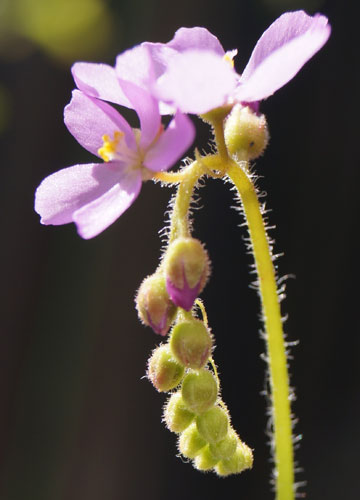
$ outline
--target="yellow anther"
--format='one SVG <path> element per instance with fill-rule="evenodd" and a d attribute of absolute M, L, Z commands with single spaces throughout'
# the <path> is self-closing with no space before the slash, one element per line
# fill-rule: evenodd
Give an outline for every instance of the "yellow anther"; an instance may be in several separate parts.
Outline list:
<path fill-rule="evenodd" d="M 234 62 L 233 60 L 236 55 L 237 55 L 237 51 L 235 48 L 234 50 L 226 52 L 224 56 L 223 57 L 224 60 L 231 65 L 232 68 L 234 68 Z"/>
<path fill-rule="evenodd" d="M 124 132 L 118 131 L 114 131 L 114 139 L 112 140 L 109 135 L 106 134 L 102 136 L 103 143 L 102 147 L 98 149 L 98 154 L 105 162 L 109 162 L 112 158 L 115 153 L 120 142 L 124 135 Z"/>

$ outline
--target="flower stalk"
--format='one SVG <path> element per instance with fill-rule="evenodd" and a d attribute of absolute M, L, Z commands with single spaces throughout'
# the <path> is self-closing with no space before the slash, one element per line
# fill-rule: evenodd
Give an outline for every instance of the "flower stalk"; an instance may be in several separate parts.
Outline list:
<path fill-rule="evenodd" d="M 294 496 L 294 469 L 293 448 L 289 380 L 285 346 L 279 299 L 276 283 L 276 277 L 266 231 L 255 189 L 250 179 L 240 166 L 232 163 L 228 170 L 228 174 L 239 194 L 243 207 L 249 231 L 259 283 L 259 294 L 261 299 L 263 320 L 265 328 L 265 338 L 270 381 L 271 399 L 271 413 L 274 435 L 276 500 L 292 500 Z"/>

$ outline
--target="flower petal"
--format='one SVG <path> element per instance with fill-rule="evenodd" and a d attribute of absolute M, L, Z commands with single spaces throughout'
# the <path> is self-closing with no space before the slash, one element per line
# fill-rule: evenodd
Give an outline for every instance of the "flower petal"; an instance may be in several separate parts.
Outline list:
<path fill-rule="evenodd" d="M 100 197 L 119 181 L 120 174 L 119 169 L 111 163 L 107 164 L 91 164 L 77 165 L 60 170 L 45 178 L 37 189 L 35 196 L 35 210 L 41 217 L 41 223 L 47 225 L 59 225 L 71 222 L 74 212 L 95 199 Z"/>
<path fill-rule="evenodd" d="M 132 108 L 130 104 L 119 85 L 115 70 L 114 68 L 106 64 L 89 63 L 83 62 L 78 62 L 73 65 L 71 70 L 77 87 L 87 95 Z"/>
<path fill-rule="evenodd" d="M 164 132 L 147 153 L 143 164 L 151 170 L 156 171 L 167 169 L 169 168 L 183 155 L 193 142 L 195 135 L 195 129 L 191 120 L 185 115 L 179 112 L 177 112 L 175 116 L 167 128 Z"/>
<path fill-rule="evenodd" d="M 178 109 L 185 113 L 203 114 L 209 111 L 224 104 L 235 89 L 237 80 L 237 76 L 230 64 L 226 62 L 223 58 L 213 52 L 189 50 L 178 54 L 170 59 L 167 71 L 159 79 L 156 86 L 156 94 L 159 99 L 173 105 Z"/>
<path fill-rule="evenodd" d="M 173 39 L 165 45 L 179 52 L 182 52 L 189 49 L 206 50 L 211 51 L 221 56 L 225 55 L 225 52 L 219 40 L 205 28 L 201 27 L 195 27 L 191 28 L 181 28 L 176 31 Z"/>
<path fill-rule="evenodd" d="M 165 71 L 169 53 L 176 54 L 174 50 L 166 47 L 165 44 L 144 42 L 140 45 L 128 50 L 117 56 L 115 69 L 117 75 L 120 80 L 125 80 L 133 83 L 140 87 L 151 93 L 157 78 Z M 165 103 L 159 102 L 160 114 L 171 114 L 175 111 Z M 134 107 L 131 103 L 128 107 Z"/>
<path fill-rule="evenodd" d="M 131 82 L 140 87 L 147 88 L 153 83 L 155 78 L 154 67 L 152 59 L 146 44 L 142 44 L 130 49 L 117 56 L 116 61 L 115 69 L 117 77 L 121 80 L 125 80 Z"/>
<path fill-rule="evenodd" d="M 128 81 L 119 80 L 121 86 L 124 92 L 131 103 L 133 108 L 138 114 L 140 121 L 141 129 L 140 148 L 146 149 L 154 140 L 159 131 L 161 123 L 161 119 L 158 102 L 148 91 Z"/>
<path fill-rule="evenodd" d="M 82 146 L 93 154 L 98 155 L 98 149 L 102 147 L 103 143 L 102 137 L 105 133 L 113 137 L 114 131 L 120 131 L 124 132 L 126 142 L 129 148 L 136 149 L 136 143 L 133 131 L 127 122 L 116 110 L 106 103 L 88 96 L 77 90 L 73 90 L 72 99 L 69 104 L 65 107 L 64 114 L 64 121 L 68 129 L 71 133 Z"/>
<path fill-rule="evenodd" d="M 141 176 L 139 171 L 130 171 L 122 164 L 112 162 L 105 164 L 94 164 L 76 165 L 59 171 L 44 179 L 38 188 L 35 195 L 35 210 L 41 217 L 41 223 L 47 225 L 60 225 L 73 222 L 76 214 L 80 212 L 79 221 L 79 232 L 85 238 L 94 236 L 100 232 L 126 210 L 138 195 L 141 185 Z M 94 209 L 91 205 L 101 199 L 117 185 L 117 207 L 112 206 L 107 217 L 100 213 L 98 221 L 94 221 Z M 93 214 L 87 217 L 81 214 L 82 209 L 90 206 L 89 213 Z M 95 222 L 91 228 L 91 219 Z M 101 201 L 99 211 L 101 212 Z"/>
<path fill-rule="evenodd" d="M 140 170 L 134 170 L 124 169 L 122 175 L 114 186 L 100 197 L 75 212 L 73 218 L 74 221 L 77 226 L 78 232 L 84 239 L 89 239 L 99 234 L 109 226 L 127 210 L 137 197 L 141 188 L 142 182 Z"/>
<path fill-rule="evenodd" d="M 241 83 L 236 93 L 236 98 L 241 101 L 251 102 L 263 99 L 271 95 L 293 78 L 302 67 L 326 42 L 330 35 L 331 30 L 326 17 L 318 14 L 312 17 L 307 15 L 304 11 L 297 11 L 283 14 L 265 31 L 257 43 L 241 78 Z"/>

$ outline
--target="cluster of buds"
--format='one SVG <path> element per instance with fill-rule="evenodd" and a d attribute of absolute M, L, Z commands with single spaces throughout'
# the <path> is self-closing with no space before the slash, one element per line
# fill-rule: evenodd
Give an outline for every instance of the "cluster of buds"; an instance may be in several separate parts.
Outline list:
<path fill-rule="evenodd" d="M 200 241 L 191 237 L 179 237 L 170 243 L 156 272 L 144 280 L 139 289 L 136 300 L 138 314 L 143 323 L 151 327 L 157 333 L 165 337 L 171 328 L 167 343 L 155 349 L 148 362 L 147 377 L 158 391 L 163 393 L 172 392 L 164 408 L 164 420 L 168 429 L 178 435 L 178 449 L 185 458 L 192 460 L 195 468 L 202 471 L 214 470 L 218 475 L 223 476 L 239 473 L 252 466 L 252 452 L 240 439 L 231 426 L 229 414 L 219 395 L 219 383 L 217 374 L 208 368 L 213 347 L 213 338 L 206 324 L 192 315 L 192 309 L 196 299 L 203 289 L 208 279 L 210 266 L 207 253 Z"/>
<path fill-rule="evenodd" d="M 181 320 L 173 327 L 167 344 L 163 344 L 154 351 L 149 361 L 147 377 L 159 392 L 177 391 L 172 393 L 165 406 L 164 413 L 164 420 L 169 430 L 178 435 L 178 449 L 185 458 L 192 460 L 195 468 L 202 471 L 214 470 L 218 475 L 223 476 L 239 473 L 252 466 L 252 452 L 240 439 L 231 426 L 228 411 L 219 396 L 219 383 L 216 375 L 207 368 L 213 345 L 212 337 L 208 329 L 203 322 L 197 318 Z"/>

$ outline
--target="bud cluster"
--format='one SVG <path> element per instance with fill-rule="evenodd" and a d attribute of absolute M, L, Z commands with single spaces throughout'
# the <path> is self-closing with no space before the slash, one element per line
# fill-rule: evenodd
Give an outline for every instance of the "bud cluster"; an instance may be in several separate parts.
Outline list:
<path fill-rule="evenodd" d="M 149 361 L 147 376 L 157 390 L 161 392 L 167 392 L 177 389 L 169 398 L 164 408 L 164 420 L 168 429 L 178 435 L 178 449 L 184 457 L 192 460 L 195 468 L 202 471 L 214 470 L 218 475 L 223 476 L 239 473 L 252 466 L 252 452 L 240 439 L 231 426 L 228 412 L 219 396 L 219 385 L 217 376 L 207 368 L 213 345 L 212 337 L 208 329 L 203 322 L 196 318 L 179 320 L 172 329 L 168 343 L 160 345 L 153 353 Z"/>
<path fill-rule="evenodd" d="M 161 345 L 154 350 L 148 362 L 147 377 L 157 391 L 171 394 L 164 408 L 164 420 L 168 429 L 178 435 L 178 449 L 185 458 L 192 460 L 195 468 L 202 471 L 214 470 L 218 475 L 223 476 L 239 473 L 252 466 L 252 452 L 240 439 L 231 426 L 229 414 L 219 395 L 219 381 L 211 356 L 213 348 L 213 339 L 208 327 L 205 310 L 202 309 L 204 322 L 194 316 L 192 310 L 195 301 L 205 286 L 210 272 L 209 256 L 200 241 L 191 237 L 179 237 L 171 241 L 156 272 L 144 280 L 139 289 L 136 300 L 137 311 L 141 321 L 162 336 L 166 336 L 171 328 L 167 343 Z M 214 368 L 214 372 L 208 368 L 209 361 Z"/>
<path fill-rule="evenodd" d="M 244 470 L 252 467 L 253 458 L 251 449 L 242 442 L 231 426 L 228 412 L 219 398 L 217 381 L 211 372 L 204 368 L 197 371 L 189 371 L 183 381 L 181 389 L 177 392 L 171 395 L 164 409 L 164 420 L 169 430 L 178 434 L 178 449 L 184 457 L 192 460 L 195 468 L 201 471 L 208 471 L 213 470 L 220 476 L 226 476 L 239 473 Z"/>

